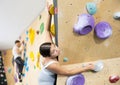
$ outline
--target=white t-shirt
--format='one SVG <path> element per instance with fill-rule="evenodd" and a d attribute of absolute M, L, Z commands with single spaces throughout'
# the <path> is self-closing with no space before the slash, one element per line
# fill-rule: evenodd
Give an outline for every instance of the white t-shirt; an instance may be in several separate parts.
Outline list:
<path fill-rule="evenodd" d="M 13 55 L 14 57 L 14 61 L 17 57 L 21 57 L 21 54 L 19 54 L 15 51 L 18 49 L 20 49 L 15 45 L 12 50 Z"/>

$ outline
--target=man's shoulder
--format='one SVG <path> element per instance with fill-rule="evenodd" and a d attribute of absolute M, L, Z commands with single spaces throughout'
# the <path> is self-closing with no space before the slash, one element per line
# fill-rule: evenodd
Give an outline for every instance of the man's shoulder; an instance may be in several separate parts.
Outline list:
<path fill-rule="evenodd" d="M 17 48 L 16 44 L 15 46 L 13 46 L 12 50 L 17 49 Z"/>

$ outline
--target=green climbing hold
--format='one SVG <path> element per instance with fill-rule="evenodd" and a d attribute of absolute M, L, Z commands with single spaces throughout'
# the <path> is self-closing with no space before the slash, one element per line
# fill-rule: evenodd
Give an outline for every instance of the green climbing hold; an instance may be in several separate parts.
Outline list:
<path fill-rule="evenodd" d="M 34 69 L 36 69 L 36 66 L 34 64 Z"/>
<path fill-rule="evenodd" d="M 12 69 L 10 68 L 8 68 L 8 73 L 11 73 Z"/>
<path fill-rule="evenodd" d="M 92 15 L 96 13 L 97 9 L 97 7 L 95 3 L 93 2 L 89 2 L 86 4 L 86 8 L 89 14 Z"/>
<path fill-rule="evenodd" d="M 42 16 L 40 14 L 39 19 L 40 20 Z"/>
<path fill-rule="evenodd" d="M 43 22 L 40 26 L 40 33 L 42 34 L 44 30 L 44 24 Z"/>
<path fill-rule="evenodd" d="M 67 62 L 68 60 L 68 58 L 66 57 L 64 57 L 63 62 Z"/>

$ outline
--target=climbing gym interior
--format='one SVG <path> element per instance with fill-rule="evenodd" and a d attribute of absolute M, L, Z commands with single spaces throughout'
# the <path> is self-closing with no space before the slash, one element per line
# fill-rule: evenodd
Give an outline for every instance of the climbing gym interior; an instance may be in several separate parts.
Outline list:
<path fill-rule="evenodd" d="M 20 36 L 19 34 L 17 39 L 21 40 L 19 41 L 24 41 L 24 45 L 25 47 L 23 52 L 22 55 L 23 56 L 25 61 L 24 63 L 23 76 L 22 74 L 23 80 L 23 85 L 40 85 L 38 82 L 39 73 L 42 67 L 41 67 L 40 63 L 40 59 L 42 56 L 39 52 L 39 47 L 43 42 L 46 37 L 47 36 L 43 36 L 43 34 L 46 29 L 46 25 L 48 17 L 47 12 L 48 7 L 47 3 L 51 4 L 50 12 L 52 15 L 50 30 L 51 36 L 54 43 L 60 48 L 61 52 L 60 56 L 58 56 L 58 60 L 62 66 L 68 68 L 66 69 L 71 69 L 76 68 L 79 66 L 84 67 L 90 62 L 94 63 L 95 67 L 93 71 L 89 71 L 77 75 L 69 76 L 56 75 L 56 85 L 120 85 L 120 44 L 120 0 L 46 0 L 46 4 L 44 9 L 25 30 L 24 29 Z M 12 63 L 12 57 L 13 59 L 12 51 L 12 47 L 11 49 L 3 50 L 0 51 L 0 85 L 19 85 L 16 70 Z"/>

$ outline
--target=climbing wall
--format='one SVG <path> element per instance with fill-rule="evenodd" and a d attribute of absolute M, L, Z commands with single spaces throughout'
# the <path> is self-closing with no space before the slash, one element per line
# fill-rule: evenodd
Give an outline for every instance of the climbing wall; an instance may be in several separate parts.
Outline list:
<path fill-rule="evenodd" d="M 46 25 L 48 18 L 48 13 L 47 8 L 48 10 L 47 4 L 53 4 L 53 0 L 46 0 L 46 3 L 45 8 L 41 13 L 30 25 L 27 29 L 25 29 L 21 35 L 17 35 L 20 36 L 17 38 L 21 41 L 24 41 L 24 45 L 25 47 L 23 52 L 22 55 L 23 56 L 25 61 L 24 66 L 22 78 L 23 78 L 23 84 L 26 85 L 41 85 L 39 84 L 38 83 L 39 73 L 41 69 L 40 62 L 40 58 L 41 56 L 39 52 L 39 47 L 42 42 L 43 44 L 43 39 L 46 39 L 46 36 L 43 36 L 44 30 L 46 30 L 46 26 L 48 25 Z M 13 69 L 12 61 L 12 57 L 13 57 L 12 53 L 12 49 L 8 50 L 1 52 L 3 53 L 4 65 L 5 65 L 7 81 L 8 85 L 19 85 L 19 81 L 16 75 L 17 74 L 15 66 Z M 52 35 L 51 35 L 52 37 L 54 43 L 55 41 L 55 31 L 54 18 L 52 18 L 51 26 L 50 30 Z"/>
<path fill-rule="evenodd" d="M 61 50 L 61 54 L 59 57 L 59 61 L 61 64 L 62 65 L 69 69 L 76 68 L 80 66 L 84 66 L 83 62 L 84 63 L 91 62 L 96 62 L 100 60 L 105 64 L 102 65 L 104 65 L 103 69 L 99 72 L 90 72 L 82 73 L 85 79 L 85 83 L 79 85 L 119 85 L 120 83 L 120 81 L 119 81 L 115 83 L 110 83 L 109 78 L 112 75 L 116 75 L 120 76 L 120 54 L 119 49 L 120 51 L 120 44 L 119 46 L 120 40 L 120 27 L 119 29 L 120 24 L 120 20 L 117 20 L 113 18 L 114 13 L 119 12 L 120 12 L 120 0 L 75 0 L 58 0 L 58 44 Z M 91 11 L 95 13 L 90 15 L 95 19 L 95 24 L 92 31 L 85 35 L 80 35 L 74 32 L 73 28 L 78 21 L 78 17 L 83 14 L 90 14 L 88 10 L 86 9 L 87 4 L 91 2 L 93 3 L 97 6 L 96 7 L 94 11 Z M 100 22 L 102 22 L 103 21 L 107 22 L 111 25 L 112 29 L 112 34 L 109 38 L 105 39 L 101 39 L 97 37 L 95 32 L 94 31 L 95 26 Z M 61 85 L 61 81 L 62 83 L 62 85 L 66 85 L 66 84 L 68 77 L 58 75 L 57 81 L 57 85 Z M 85 20 L 81 18 L 81 22 L 80 26 L 82 27 L 82 24 L 83 26 Z M 90 10 L 94 10 L 91 8 L 90 8 Z M 95 7 L 96 6 L 92 6 L 90 7 Z"/>
<path fill-rule="evenodd" d="M 113 59 L 106 59 L 102 61 L 104 65 L 104 67 L 101 71 L 97 72 L 91 72 L 91 71 L 83 73 L 81 74 L 83 75 L 85 80 L 84 84 L 78 84 L 81 85 L 120 85 L 120 80 L 115 83 L 111 83 L 109 80 L 110 76 L 116 76 L 116 75 L 120 76 L 120 67 L 119 69 L 120 65 L 120 58 L 115 58 Z M 59 75 L 57 79 L 57 85 L 61 85 L 61 81 L 62 83 L 62 85 L 66 85 L 66 83 L 69 77 L 65 76 L 61 76 Z M 64 65 L 64 67 L 66 67 L 68 69 L 76 68 L 83 65 L 84 64 L 89 63 L 87 62 L 85 63 L 80 63 L 68 65 Z M 94 63 L 98 62 L 96 61 L 92 62 Z"/>
<path fill-rule="evenodd" d="M 103 59 L 115 58 L 120 57 L 120 51 L 119 53 L 120 48 L 120 44 L 119 46 L 120 40 L 120 21 L 113 18 L 114 13 L 120 11 L 120 0 L 81 0 L 58 0 L 58 44 L 62 51 L 60 57 L 59 55 L 59 60 L 61 64 L 70 64 L 84 62 L 92 61 L 96 60 Z M 109 38 L 105 39 L 101 39 L 97 38 L 95 32 L 94 34 L 94 29 L 89 33 L 85 35 L 79 35 L 74 32 L 73 33 L 73 28 L 75 24 L 76 24 L 78 20 L 78 16 L 82 14 L 89 14 L 86 9 L 86 5 L 90 2 L 92 2 L 96 4 L 96 9 L 97 7 L 96 13 L 91 16 L 93 16 L 95 21 L 95 25 L 100 22 L 103 21 L 107 22 L 111 25 L 112 29 L 112 34 Z"/>
<path fill-rule="evenodd" d="M 46 30 L 46 25 L 48 18 L 47 7 L 47 3 L 49 4 L 53 4 L 52 1 L 53 0 L 49 0 L 47 1 L 46 2 L 46 6 L 45 8 L 41 13 L 28 28 L 29 29 L 27 29 L 20 35 L 19 39 L 22 41 L 24 41 L 24 44 L 25 48 L 23 54 L 25 61 L 24 73 L 23 77 L 23 81 L 24 85 L 41 85 L 39 84 L 38 83 L 39 73 L 41 69 L 40 63 L 40 59 L 41 55 L 40 56 L 39 50 L 40 44 L 44 43 L 43 42 L 43 39 L 46 39 L 46 36 L 43 36 L 44 30 Z M 53 41 L 55 41 L 54 32 L 54 21 L 52 17 L 51 32 Z M 17 83 L 15 84 L 17 85 Z"/>
<path fill-rule="evenodd" d="M 13 58 L 12 54 L 12 50 L 10 48 L 9 50 L 3 51 L 2 52 L 2 56 L 4 67 L 4 71 L 6 76 L 6 80 L 4 80 L 8 83 L 6 84 L 3 85 L 14 85 L 15 84 L 14 77 L 14 68 L 12 64 L 12 56 Z M 2 85 L 1 83 L 0 85 Z"/>

